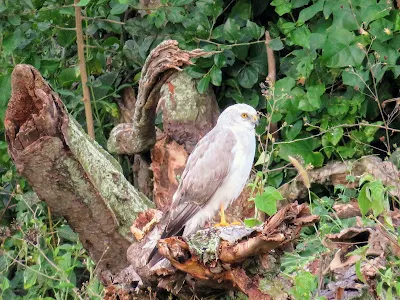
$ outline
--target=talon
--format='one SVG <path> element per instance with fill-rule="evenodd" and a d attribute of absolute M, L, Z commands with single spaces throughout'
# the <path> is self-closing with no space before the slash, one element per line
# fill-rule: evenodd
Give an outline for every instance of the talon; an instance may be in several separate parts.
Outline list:
<path fill-rule="evenodd" d="M 226 222 L 224 209 L 223 204 L 221 204 L 220 209 L 219 216 L 220 214 L 220 222 L 214 225 L 214 227 L 216 227 L 229 226 L 230 224 Z"/>

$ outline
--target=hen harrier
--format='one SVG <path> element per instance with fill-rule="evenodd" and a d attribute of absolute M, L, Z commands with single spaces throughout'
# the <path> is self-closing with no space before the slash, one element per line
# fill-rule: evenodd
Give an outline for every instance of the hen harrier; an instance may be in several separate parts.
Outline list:
<path fill-rule="evenodd" d="M 163 218 L 167 225 L 161 238 L 177 235 L 183 232 L 182 236 L 188 236 L 193 233 L 220 210 L 221 221 L 218 225 L 227 225 L 224 214 L 224 207 L 228 207 L 241 193 L 249 176 L 252 166 L 255 153 L 255 127 L 258 122 L 257 110 L 246 104 L 237 104 L 227 108 L 219 117 L 216 126 L 200 140 L 189 157 L 178 188 L 174 195 L 170 211 Z M 149 258 L 151 266 L 155 264 L 161 256 L 152 257 L 157 253 L 155 248 Z"/>

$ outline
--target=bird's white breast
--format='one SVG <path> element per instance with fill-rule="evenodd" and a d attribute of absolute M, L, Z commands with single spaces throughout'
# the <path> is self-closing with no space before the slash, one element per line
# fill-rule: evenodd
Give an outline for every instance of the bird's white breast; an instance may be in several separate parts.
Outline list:
<path fill-rule="evenodd" d="M 203 226 L 206 221 L 213 217 L 220 208 L 220 205 L 223 204 L 225 209 L 240 195 L 247 181 L 250 174 L 254 158 L 256 142 L 255 141 L 255 131 L 238 127 L 234 127 L 230 130 L 235 134 L 237 141 L 236 145 L 232 150 L 233 155 L 233 160 L 228 174 L 220 186 L 205 207 L 202 209 L 187 222 L 183 235 L 186 236 L 194 232 L 199 226 Z"/>

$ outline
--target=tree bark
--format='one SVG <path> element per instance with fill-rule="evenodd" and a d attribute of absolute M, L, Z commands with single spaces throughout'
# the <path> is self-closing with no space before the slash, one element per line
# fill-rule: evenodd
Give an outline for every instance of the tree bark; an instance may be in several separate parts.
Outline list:
<path fill-rule="evenodd" d="M 74 231 L 78 232 L 81 241 L 97 264 L 99 269 L 117 273 L 128 265 L 125 252 L 134 240 L 129 228 L 139 213 L 148 209 L 154 205 L 143 194 L 134 189 L 124 177 L 116 160 L 86 135 L 80 126 L 68 115 L 64 106 L 59 97 L 50 87 L 35 68 L 29 65 L 17 65 L 12 74 L 12 95 L 7 108 L 5 120 L 6 138 L 9 145 L 8 150 L 20 174 L 26 177 L 28 181 L 41 200 L 45 201 L 54 213 L 65 217 Z"/>

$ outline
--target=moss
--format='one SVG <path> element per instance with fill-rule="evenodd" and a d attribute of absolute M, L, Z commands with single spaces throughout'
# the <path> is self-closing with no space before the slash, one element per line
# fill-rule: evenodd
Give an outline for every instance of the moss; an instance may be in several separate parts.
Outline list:
<path fill-rule="evenodd" d="M 96 187 L 106 204 L 115 216 L 119 226 L 119 232 L 131 241 L 132 239 L 129 228 L 136 218 L 138 213 L 146 210 L 154 206 L 152 202 L 147 199 L 146 196 L 136 190 L 125 178 L 121 172 L 121 168 L 117 161 L 96 142 L 89 139 L 80 126 L 71 118 L 67 130 L 67 141 L 69 148 L 84 170 L 92 183 Z M 72 165 L 68 165 L 71 174 L 79 171 Z"/>
<path fill-rule="evenodd" d="M 218 250 L 220 242 L 219 230 L 216 228 L 211 228 L 204 230 L 200 230 L 198 231 L 187 239 L 187 242 L 190 248 L 197 256 L 201 258 L 201 261 L 205 264 L 214 261 L 218 259 Z"/>
<path fill-rule="evenodd" d="M 163 85 L 161 89 L 161 94 L 165 99 L 165 105 L 170 115 L 170 119 L 180 122 L 194 121 L 202 114 L 207 110 L 203 103 L 209 103 L 210 101 L 204 99 L 210 97 L 209 93 L 200 94 L 197 90 L 195 85 L 195 81 L 184 72 L 181 72 L 169 83 L 173 85 L 174 89 L 172 94 L 167 84 Z M 187 101 L 187 99 L 191 99 L 191 101 Z"/>

